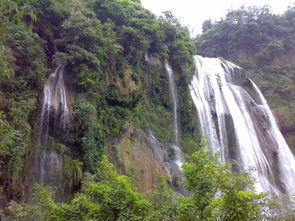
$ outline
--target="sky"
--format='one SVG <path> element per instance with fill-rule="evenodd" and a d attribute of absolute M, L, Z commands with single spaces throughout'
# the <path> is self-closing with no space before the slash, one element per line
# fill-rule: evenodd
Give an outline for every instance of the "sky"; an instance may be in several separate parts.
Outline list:
<path fill-rule="evenodd" d="M 292 0 L 141 0 L 142 5 L 157 15 L 161 15 L 163 11 L 171 11 L 173 15 L 179 19 L 182 25 L 188 26 L 192 35 L 195 35 L 201 33 L 203 20 L 211 19 L 212 21 L 216 21 L 225 16 L 228 10 L 233 9 L 238 9 L 241 5 L 249 6 L 253 5 L 260 6 L 269 5 L 275 14 L 282 13 L 286 10 L 288 5 L 291 5 L 295 3 L 295 0 L 291 1 Z"/>

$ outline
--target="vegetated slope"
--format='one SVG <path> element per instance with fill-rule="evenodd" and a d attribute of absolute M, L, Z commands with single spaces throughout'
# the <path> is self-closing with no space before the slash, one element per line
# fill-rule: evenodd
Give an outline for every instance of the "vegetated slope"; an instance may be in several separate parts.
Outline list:
<path fill-rule="evenodd" d="M 247 70 L 250 76 L 258 85 L 266 97 L 276 116 L 282 131 L 287 139 L 290 146 L 294 149 L 295 145 L 295 64 L 295 7 L 290 7 L 281 15 L 275 15 L 271 13 L 269 8 L 265 7 L 261 8 L 253 7 L 229 11 L 224 19 L 213 23 L 209 19 L 203 23 L 203 33 L 197 39 L 198 54 L 211 57 L 222 57 L 235 63 Z"/>
<path fill-rule="evenodd" d="M 126 0 L 87 0 L 66 0 L 62 1 L 50 0 L 35 0 L 28 2 L 6 0 L 1 6 L 1 41 L 0 118 L 1 122 L 0 131 L 0 179 L 2 204 L 6 205 L 12 199 L 20 201 L 25 200 L 27 190 L 32 183 L 30 176 L 38 135 L 41 104 L 44 84 L 48 77 L 60 63 L 65 64 L 65 81 L 71 107 L 70 123 L 63 135 L 50 130 L 47 144 L 43 148 L 56 151 L 62 158 L 64 188 L 71 191 L 79 189 L 82 172 L 88 171 L 96 175 L 99 181 L 99 163 L 106 144 L 122 133 L 122 128 L 127 125 L 134 125 L 136 129 L 146 131 L 150 127 L 158 138 L 167 142 L 172 142 L 171 109 L 167 77 L 164 68 L 149 69 L 145 61 L 145 54 L 154 55 L 160 61 L 169 60 L 175 72 L 178 89 L 181 132 L 186 137 L 182 141 L 184 147 L 189 147 L 195 135 L 196 125 L 192 120 L 193 110 L 189 97 L 188 84 L 193 73 L 192 56 L 195 52 L 195 47 L 186 30 L 168 12 L 166 18 L 157 18 L 136 1 Z M 145 85 L 148 79 L 149 86 Z"/>

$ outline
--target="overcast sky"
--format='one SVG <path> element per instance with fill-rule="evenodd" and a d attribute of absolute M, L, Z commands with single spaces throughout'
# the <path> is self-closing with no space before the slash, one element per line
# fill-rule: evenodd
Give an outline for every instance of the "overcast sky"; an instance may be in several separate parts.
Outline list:
<path fill-rule="evenodd" d="M 143 6 L 151 11 L 157 15 L 161 15 L 161 12 L 167 10 L 172 12 L 174 16 L 180 20 L 183 25 L 188 26 L 192 33 L 195 34 L 200 33 L 203 21 L 209 19 L 214 20 L 212 21 L 218 20 L 222 17 L 224 17 L 229 9 L 236 9 L 243 5 L 247 6 L 252 5 L 260 6 L 269 5 L 274 13 L 281 13 L 286 10 L 288 5 L 294 4 L 295 0 L 291 1 L 292 0 L 141 0 Z"/>

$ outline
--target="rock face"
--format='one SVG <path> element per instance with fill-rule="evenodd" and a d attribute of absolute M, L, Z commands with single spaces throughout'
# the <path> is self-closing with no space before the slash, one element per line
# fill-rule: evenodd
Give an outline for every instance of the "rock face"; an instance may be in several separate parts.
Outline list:
<path fill-rule="evenodd" d="M 180 193 L 186 193 L 181 184 L 182 175 L 180 170 L 173 160 L 174 152 L 172 145 L 160 142 L 153 134 L 150 130 L 146 133 L 140 130 L 135 130 L 134 125 L 126 125 L 119 136 L 106 144 L 105 151 L 110 161 L 117 167 L 121 174 L 130 175 L 137 185 L 138 189 L 143 192 L 150 190 L 158 182 L 158 175 L 166 176 L 171 187 L 176 191 Z"/>
<path fill-rule="evenodd" d="M 167 169 L 166 165 L 167 163 L 168 157 L 162 145 L 156 141 L 150 138 L 142 131 L 136 131 L 132 125 L 127 125 L 123 130 L 120 136 L 116 138 L 105 146 L 105 150 L 111 162 L 116 165 L 120 172 L 123 174 L 131 175 L 138 187 L 140 191 L 145 191 L 150 190 L 157 181 L 156 172 L 157 170 L 160 175 L 166 174 Z"/>

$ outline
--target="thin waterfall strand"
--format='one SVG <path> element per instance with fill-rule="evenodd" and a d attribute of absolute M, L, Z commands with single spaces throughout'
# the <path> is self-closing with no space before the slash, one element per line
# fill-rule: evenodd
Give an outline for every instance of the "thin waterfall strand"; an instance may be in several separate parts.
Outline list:
<path fill-rule="evenodd" d="M 181 170 L 181 167 L 184 161 L 183 158 L 182 152 L 179 146 L 179 137 L 178 124 L 177 105 L 177 99 L 175 83 L 174 76 L 172 69 L 169 64 L 167 60 L 165 60 L 165 68 L 168 76 L 170 91 L 171 96 L 172 100 L 173 108 L 173 123 L 174 143 L 172 147 L 173 147 L 175 155 L 175 162 Z"/>

